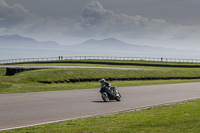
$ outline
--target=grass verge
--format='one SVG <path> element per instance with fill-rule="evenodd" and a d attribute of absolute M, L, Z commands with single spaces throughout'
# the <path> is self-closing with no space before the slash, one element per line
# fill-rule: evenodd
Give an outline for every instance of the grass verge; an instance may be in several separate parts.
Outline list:
<path fill-rule="evenodd" d="M 119 78 L 128 77 L 134 77 L 138 78 L 151 77 L 200 77 L 200 68 L 169 68 L 154 70 L 147 70 L 149 71 L 141 70 L 125 70 L 103 69 L 45 69 L 29 71 L 19 73 L 13 76 L 5 76 L 5 68 L 0 68 L 0 94 L 15 93 L 39 92 L 44 91 L 51 91 L 79 89 L 99 88 L 99 82 L 95 82 L 73 83 L 62 83 L 44 84 L 39 81 L 60 81 L 72 79 L 77 78 L 106 78 L 121 77 Z M 138 80 L 132 81 L 116 81 L 110 82 L 114 85 L 119 87 L 126 86 L 146 85 L 159 84 L 179 83 L 194 82 L 199 82 L 200 80 L 165 80 L 143 81 L 136 81 Z"/>
<path fill-rule="evenodd" d="M 55 84 L 56 83 L 50 84 L 32 83 L 0 83 L 0 94 L 20 93 L 38 92 L 53 91 L 71 90 L 80 89 L 87 89 L 100 88 L 100 83 L 98 82 L 85 82 L 83 83 L 72 83 L 66 84 L 68 83 L 61 84 L 63 83 Z M 149 85 L 164 84 L 184 83 L 195 82 L 200 82 L 200 79 L 197 79 L 193 80 L 162 80 L 144 81 L 115 81 L 109 82 L 113 85 L 118 87 L 133 86 Z"/>
<path fill-rule="evenodd" d="M 166 133 L 172 132 L 191 133 L 200 132 L 200 112 L 199 114 L 200 106 L 200 100 L 193 100 L 191 101 L 185 102 L 172 105 L 155 107 L 149 108 L 144 110 L 129 112 L 122 112 L 114 115 L 104 116 L 100 116 L 83 119 L 79 119 L 65 122 L 61 122 L 52 124 L 43 125 L 32 127 L 7 131 L 4 133 L 12 133 L 16 132 L 25 133 L 30 132 L 39 133 L 43 132 L 48 133 L 56 132 L 85 133 L 100 133 L 104 132 L 115 133 L 129 133 L 136 132 L 143 133 L 147 132 L 148 133 L 153 133 L 157 132 Z"/>

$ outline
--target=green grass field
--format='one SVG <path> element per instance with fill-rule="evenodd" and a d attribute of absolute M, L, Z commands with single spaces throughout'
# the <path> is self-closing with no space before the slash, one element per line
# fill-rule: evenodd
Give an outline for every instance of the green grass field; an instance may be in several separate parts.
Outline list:
<path fill-rule="evenodd" d="M 165 77 L 200 77 L 200 68 L 167 67 L 145 66 L 123 65 L 117 66 L 119 65 L 113 65 L 80 63 L 81 64 L 73 63 L 63 63 L 64 61 L 60 63 L 55 62 L 53 63 L 44 63 L 40 62 L 36 63 L 32 63 L 10 64 L 8 65 L 43 65 L 47 66 L 49 65 L 72 66 L 90 66 L 123 67 L 134 68 L 155 69 L 146 71 L 144 70 L 127 70 L 105 69 L 45 69 L 29 71 L 18 73 L 13 76 L 5 76 L 5 68 L 0 68 L 0 94 L 13 93 L 37 92 L 44 91 L 51 91 L 75 89 L 80 89 L 99 88 L 99 82 L 94 82 L 74 83 L 62 83 L 44 84 L 39 81 L 47 81 L 51 82 L 56 81 L 65 81 L 70 79 L 87 78 L 116 78 L 114 77 L 122 78 L 131 77 L 135 78 L 156 77 L 160 78 Z M 117 81 L 110 82 L 114 85 L 119 87 L 122 86 L 148 85 L 155 84 L 183 83 L 186 82 L 200 82 L 199 78 L 194 80 L 165 80 L 143 81 L 125 81 L 121 82 Z M 143 63 L 150 64 L 148 63 L 156 64 L 154 63 L 163 64 L 169 64 L 164 62 L 132 61 L 119 61 L 125 63 Z M 190 65 L 193 63 L 172 63 L 173 65 L 177 64 L 182 65 Z M 95 62 L 98 60 L 90 60 L 89 61 Z M 110 60 L 109 62 L 118 62 Z"/>
<path fill-rule="evenodd" d="M 147 70 L 149 71 L 141 70 L 126 70 L 104 69 L 45 69 L 29 71 L 18 73 L 13 76 L 5 76 L 5 68 L 0 68 L 0 94 L 13 93 L 37 92 L 44 91 L 52 91 L 63 90 L 76 89 L 80 89 L 99 88 L 99 82 L 95 82 L 73 83 L 62 83 L 44 84 L 39 81 L 61 81 L 78 78 L 111 78 L 118 77 L 122 78 L 125 77 L 134 77 L 138 78 L 151 77 L 161 77 L 159 78 L 166 77 L 200 77 L 200 68 L 158 68 L 155 70 Z M 148 85 L 153 84 L 183 83 L 186 82 L 196 82 L 200 81 L 198 78 L 194 80 L 169 80 L 141 81 L 137 80 L 133 81 L 116 81 L 110 82 L 114 85 L 119 87 L 122 86 Z"/>

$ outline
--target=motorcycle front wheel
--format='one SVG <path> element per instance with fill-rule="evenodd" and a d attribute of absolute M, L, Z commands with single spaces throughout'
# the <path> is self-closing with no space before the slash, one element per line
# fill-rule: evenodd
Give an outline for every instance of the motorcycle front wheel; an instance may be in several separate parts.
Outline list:
<path fill-rule="evenodd" d="M 121 95 L 118 91 L 118 96 L 116 96 L 116 101 L 121 101 Z"/>
<path fill-rule="evenodd" d="M 109 100 L 107 93 L 103 92 L 105 93 L 100 94 L 102 95 L 102 100 L 103 98 L 104 102 L 108 102 Z"/>

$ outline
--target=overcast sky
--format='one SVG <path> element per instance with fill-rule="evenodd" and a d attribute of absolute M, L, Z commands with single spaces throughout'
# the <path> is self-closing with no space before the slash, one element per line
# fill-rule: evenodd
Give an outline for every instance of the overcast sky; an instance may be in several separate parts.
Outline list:
<path fill-rule="evenodd" d="M 182 49 L 200 49 L 200 0 L 122 0 L 98 0 L 94 1 L 90 0 L 0 0 L 0 35 L 15 34 L 33 38 L 39 41 L 55 41 L 63 45 L 77 44 L 89 39 L 101 39 L 113 37 L 131 44 L 156 46 L 177 48 Z"/>

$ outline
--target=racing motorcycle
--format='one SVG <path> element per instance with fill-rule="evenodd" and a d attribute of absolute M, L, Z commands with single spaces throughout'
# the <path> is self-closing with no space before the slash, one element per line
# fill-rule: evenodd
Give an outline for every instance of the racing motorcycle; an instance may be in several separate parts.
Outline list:
<path fill-rule="evenodd" d="M 109 102 L 111 100 L 121 101 L 121 94 L 117 91 L 117 87 L 116 86 L 112 86 L 110 89 L 110 92 L 108 92 L 108 89 L 102 87 L 100 90 L 101 96 L 104 101 L 105 102 Z"/>

